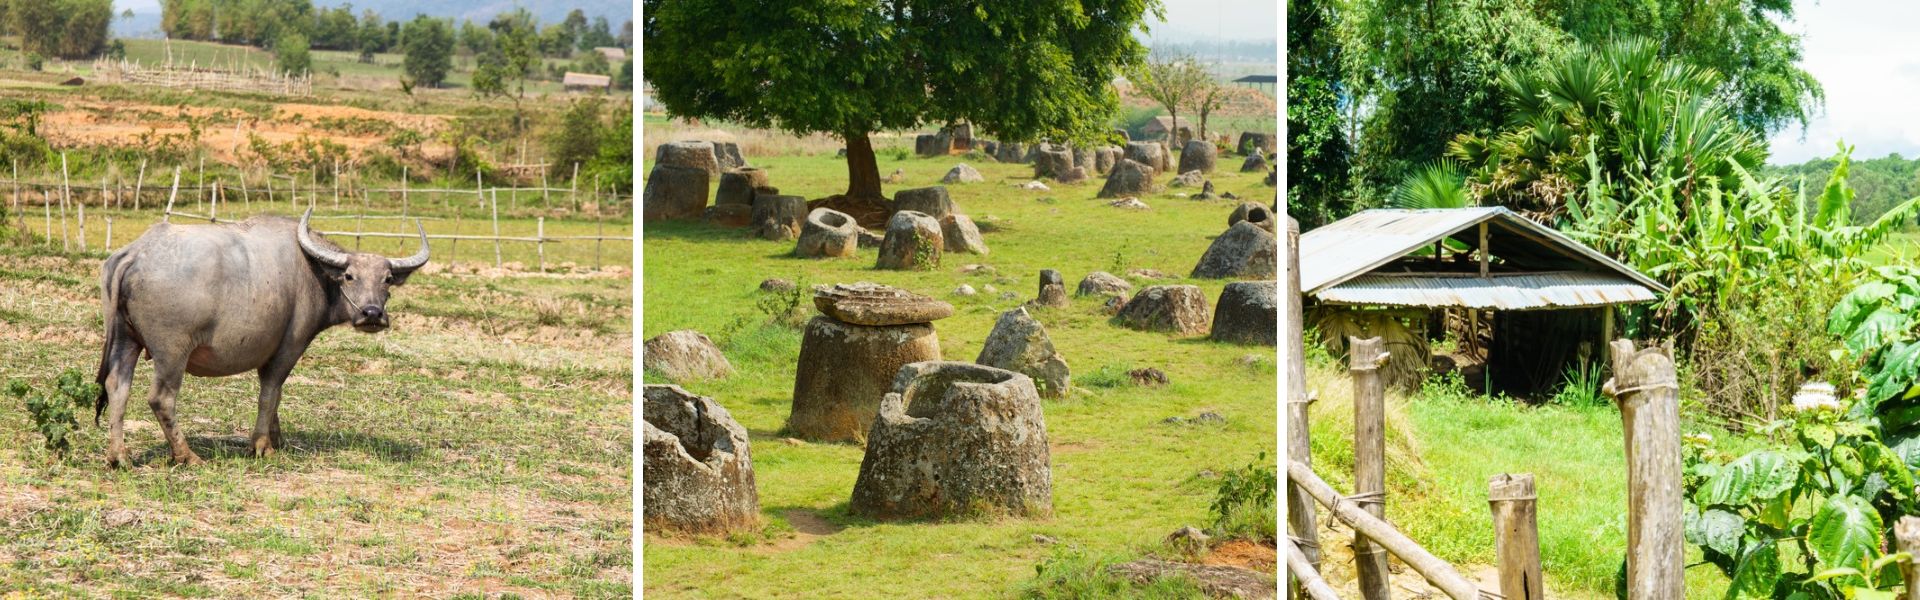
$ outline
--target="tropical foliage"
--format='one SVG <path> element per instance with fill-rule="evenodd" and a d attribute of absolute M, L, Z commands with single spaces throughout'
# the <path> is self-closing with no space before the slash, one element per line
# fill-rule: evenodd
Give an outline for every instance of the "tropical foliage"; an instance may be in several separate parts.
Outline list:
<path fill-rule="evenodd" d="M 1458 208 L 1474 204 L 1465 185 L 1465 175 L 1455 162 L 1441 160 L 1432 163 L 1410 174 L 1395 188 L 1390 197 L 1391 204 L 1396 208 L 1411 209 Z"/>
<path fill-rule="evenodd" d="M 1492 135 L 1463 134 L 1448 145 L 1448 155 L 1474 168 L 1472 187 L 1477 197 L 1518 210 L 1557 214 L 1595 176 L 1615 181 L 1672 179 L 1687 182 L 1679 192 L 1690 195 L 1692 189 L 1709 182 L 1723 188 L 1737 188 L 1736 168 L 1755 169 L 1765 160 L 1763 141 L 1739 125 L 1729 107 L 1716 95 L 1723 81 L 1715 71 L 1663 58 L 1654 44 L 1643 39 L 1626 39 L 1598 47 L 1583 46 L 1536 69 L 1506 71 L 1499 76 L 1503 97 L 1511 109 L 1509 127 Z M 1589 164 L 1589 153 L 1598 159 Z"/>
<path fill-rule="evenodd" d="M 1345 91 L 1342 76 L 1342 43 L 1338 37 L 1341 14 L 1331 0 L 1297 0 L 1286 3 L 1288 13 L 1287 96 L 1287 211 L 1308 229 L 1335 220 L 1351 211 L 1350 196 L 1347 186 L 1352 150 L 1345 128 L 1341 101 Z"/>

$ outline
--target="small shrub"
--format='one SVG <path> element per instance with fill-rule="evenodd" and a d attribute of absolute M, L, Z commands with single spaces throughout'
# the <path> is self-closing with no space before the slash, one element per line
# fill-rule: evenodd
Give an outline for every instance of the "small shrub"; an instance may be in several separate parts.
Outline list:
<path fill-rule="evenodd" d="M 1277 515 L 1276 500 L 1278 484 L 1277 471 L 1273 461 L 1263 452 L 1245 466 L 1227 471 L 1221 477 L 1210 512 L 1213 518 L 1214 533 L 1219 536 L 1238 537 L 1263 541 L 1276 539 L 1276 527 Z"/>
<path fill-rule="evenodd" d="M 896 161 L 902 161 L 907 160 L 913 157 L 913 153 L 910 149 L 899 146 L 894 146 L 877 151 L 876 155 L 880 157 Z"/>
<path fill-rule="evenodd" d="M 1582 407 L 1603 406 L 1610 404 L 1610 400 L 1601 392 L 1601 388 L 1608 377 L 1599 362 L 1589 361 L 1579 361 L 1567 367 L 1561 385 L 1550 400 L 1553 404 Z"/>
<path fill-rule="evenodd" d="M 77 414 L 96 399 L 100 392 L 100 387 L 86 378 L 78 369 L 68 368 L 56 380 L 50 393 L 36 393 L 32 386 L 22 380 L 12 380 L 7 387 L 7 394 L 23 401 L 34 423 L 35 430 L 43 437 L 45 448 L 57 455 L 62 455 L 72 448 L 69 436 L 78 431 Z"/>
<path fill-rule="evenodd" d="M 755 301 L 756 309 L 765 316 L 767 322 L 789 327 L 799 326 L 806 314 L 802 309 L 802 304 L 810 293 L 810 286 L 806 285 L 805 280 L 800 278 L 790 289 L 779 291 L 762 292 Z"/>

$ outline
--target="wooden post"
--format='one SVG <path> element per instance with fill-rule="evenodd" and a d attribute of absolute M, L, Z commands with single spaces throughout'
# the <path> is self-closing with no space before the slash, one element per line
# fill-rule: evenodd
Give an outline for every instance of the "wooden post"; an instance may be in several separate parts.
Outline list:
<path fill-rule="evenodd" d="M 403 175 L 401 181 L 401 192 L 403 203 L 402 218 L 408 216 L 410 206 L 408 174 L 408 166 L 403 165 Z"/>
<path fill-rule="evenodd" d="M 247 174 L 243 169 L 240 175 L 240 181 L 243 193 L 243 204 L 250 213 L 251 208 L 250 197 L 250 192 L 247 180 Z"/>
<path fill-rule="evenodd" d="M 144 157 L 139 168 L 139 174 L 136 180 L 134 196 L 134 209 L 137 213 L 140 209 L 141 197 L 141 193 L 143 189 L 144 177 L 144 171 L 147 165 L 147 161 Z"/>
<path fill-rule="evenodd" d="M 1523 474 L 1500 474 L 1490 480 L 1489 501 L 1494 526 L 1496 553 L 1499 572 L 1500 593 L 1508 600 L 1543 600 L 1543 594 L 1536 517 L 1536 496 L 1533 475 Z"/>
<path fill-rule="evenodd" d="M 604 215 L 595 210 L 596 228 L 596 234 L 594 256 L 594 267 L 595 271 L 600 270 L 602 265 L 602 247 L 604 240 Z"/>
<path fill-rule="evenodd" d="M 1488 224 L 1484 221 L 1478 225 L 1479 274 L 1481 278 L 1485 278 L 1489 277 L 1490 252 L 1488 246 Z"/>
<path fill-rule="evenodd" d="M 1897 543 L 1897 550 L 1907 552 L 1911 556 L 1920 556 L 1920 517 L 1904 516 L 1895 525 L 1894 532 Z M 1910 558 L 1900 563 L 1901 571 L 1905 581 L 1905 592 L 1900 596 L 1901 600 L 1920 600 L 1920 559 Z"/>
<path fill-rule="evenodd" d="M 42 189 L 43 205 L 43 215 L 45 219 L 45 232 L 43 238 L 49 246 L 51 245 L 52 225 L 52 216 L 51 209 L 53 202 L 48 192 Z"/>
<path fill-rule="evenodd" d="M 173 177 L 173 182 L 169 192 L 168 199 L 163 214 L 163 222 L 170 222 L 170 217 L 177 195 L 181 168 L 177 165 Z"/>
<path fill-rule="evenodd" d="M 574 162 L 572 169 L 572 177 L 570 180 L 570 200 L 573 210 L 577 212 L 580 208 L 579 200 L 577 196 L 578 186 L 578 178 L 579 162 Z"/>
<path fill-rule="evenodd" d="M 1353 380 L 1354 400 L 1354 500 L 1375 518 L 1384 518 L 1385 472 L 1385 391 L 1379 369 L 1389 356 L 1380 337 L 1363 339 L 1351 337 L 1349 347 L 1349 367 Z M 1367 600 L 1387 600 L 1390 596 L 1390 575 L 1385 550 L 1375 546 L 1363 536 L 1354 536 L 1353 547 L 1361 594 Z"/>
<path fill-rule="evenodd" d="M 551 209 L 550 199 L 549 180 L 548 174 L 545 168 L 541 168 L 542 182 L 542 209 Z"/>
<path fill-rule="evenodd" d="M 544 230 L 544 216 L 537 217 L 536 228 L 536 243 L 538 259 L 537 263 L 539 272 L 545 273 L 544 252 L 544 245 L 545 241 Z"/>
<path fill-rule="evenodd" d="M 457 257 L 458 241 L 464 214 L 463 210 L 455 209 L 456 218 L 454 229 L 454 234 L 451 238 L 449 256 L 447 264 L 450 270 L 456 263 Z M 445 195 L 443 195 L 443 202 L 445 199 Z"/>
<path fill-rule="evenodd" d="M 11 201 L 12 213 L 20 229 L 24 232 L 26 227 L 24 219 L 24 215 L 20 213 L 20 185 L 17 167 L 17 161 L 10 160 L 12 172 L 13 190 Z"/>
<path fill-rule="evenodd" d="M 207 189 L 204 177 L 204 162 L 205 154 L 201 153 L 198 161 L 197 174 L 195 182 L 196 188 L 199 191 L 197 204 L 204 204 L 206 200 Z M 197 210 L 205 207 L 203 206 L 196 206 Z"/>
<path fill-rule="evenodd" d="M 218 181 L 216 182 L 208 196 L 208 217 L 210 223 L 218 223 L 217 213 L 220 201 Z"/>
<path fill-rule="evenodd" d="M 1617 401 L 1623 418 L 1628 489 L 1626 597 L 1635 599 L 1678 598 L 1684 597 L 1684 558 L 1682 477 L 1677 378 L 1670 348 L 1652 347 L 1636 350 L 1634 341 L 1622 339 L 1611 343 L 1614 376 L 1603 385 L 1603 392 Z"/>
<path fill-rule="evenodd" d="M 495 265 L 497 269 L 502 267 L 500 232 L 498 218 L 497 187 L 492 190 L 490 206 L 493 234 L 493 242 L 495 257 Z"/>
<path fill-rule="evenodd" d="M 113 216 L 107 215 L 105 218 L 105 237 L 103 241 L 104 251 L 111 253 L 113 249 L 112 243 L 113 239 Z"/>
<path fill-rule="evenodd" d="M 364 219 L 366 213 L 369 209 L 370 200 L 363 189 L 361 194 L 362 196 L 362 206 L 359 212 L 356 216 L 355 223 L 356 230 L 354 234 L 355 242 L 355 251 L 359 252 L 361 248 L 362 237 L 365 232 Z"/>
<path fill-rule="evenodd" d="M 311 186 L 309 190 L 309 199 L 308 209 L 314 208 L 317 198 L 318 189 L 317 178 L 317 167 L 310 172 Z"/>
<path fill-rule="evenodd" d="M 1305 380 L 1302 295 L 1298 259 L 1299 224 L 1289 215 L 1286 237 L 1286 294 L 1282 300 L 1285 305 L 1285 345 L 1288 379 L 1287 402 L 1287 457 L 1311 466 L 1310 418 L 1309 409 L 1312 400 L 1307 391 Z M 1308 563 L 1317 572 L 1321 564 L 1313 498 L 1297 485 L 1289 483 L 1287 496 L 1288 534 Z"/>
<path fill-rule="evenodd" d="M 86 220 L 84 210 L 84 204 L 77 204 L 77 230 L 78 234 L 77 239 L 79 250 L 83 252 L 87 251 L 86 232 L 85 224 Z"/>
<path fill-rule="evenodd" d="M 338 159 L 333 160 L 333 204 L 336 211 L 339 207 L 340 187 L 339 165 Z"/>

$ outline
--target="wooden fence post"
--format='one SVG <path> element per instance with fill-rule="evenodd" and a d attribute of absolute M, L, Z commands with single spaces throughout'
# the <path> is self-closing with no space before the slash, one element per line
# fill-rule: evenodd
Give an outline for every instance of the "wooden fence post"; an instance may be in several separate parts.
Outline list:
<path fill-rule="evenodd" d="M 176 166 L 173 176 L 173 180 L 163 214 L 163 223 L 170 222 L 170 218 L 173 206 L 177 197 L 181 167 Z"/>
<path fill-rule="evenodd" d="M 107 215 L 105 218 L 105 228 L 104 251 L 111 253 L 113 250 L 112 241 L 113 243 L 113 216 Z"/>
<path fill-rule="evenodd" d="M 572 204 L 572 209 L 577 212 L 580 208 L 580 204 L 577 196 L 579 163 L 575 162 L 572 168 L 572 176 L 570 180 L 570 201 Z"/>
<path fill-rule="evenodd" d="M 59 216 L 60 230 L 62 237 L 62 248 L 63 252 L 70 251 L 71 247 L 70 234 L 70 230 L 68 222 L 68 203 L 64 192 L 60 199 L 60 209 Z"/>
<path fill-rule="evenodd" d="M 546 239 L 544 235 L 544 216 L 537 217 L 536 228 L 536 243 L 538 259 L 538 270 L 543 273 L 545 272 L 544 251 L 544 246 Z"/>
<path fill-rule="evenodd" d="M 1303 312 L 1298 259 L 1298 239 L 1300 234 L 1297 220 L 1289 216 L 1286 242 L 1287 254 L 1287 290 L 1283 301 L 1286 311 L 1285 318 L 1288 384 L 1287 397 L 1287 414 L 1288 458 L 1310 466 L 1312 461 L 1310 435 L 1310 397 L 1306 389 L 1302 319 Z M 1320 557 L 1313 499 L 1299 485 L 1289 482 L 1287 500 L 1289 536 L 1308 564 L 1317 572 L 1320 566 Z"/>
<path fill-rule="evenodd" d="M 1378 370 L 1389 356 L 1380 337 L 1363 339 L 1351 337 L 1349 347 L 1349 368 L 1353 379 L 1354 431 L 1354 493 L 1351 499 L 1374 517 L 1384 518 L 1385 476 L 1385 389 Z M 1390 577 L 1387 553 L 1362 536 L 1354 536 L 1353 547 L 1361 594 L 1367 600 L 1387 600 L 1390 596 Z"/>
<path fill-rule="evenodd" d="M 1603 391 L 1617 401 L 1623 418 L 1628 489 L 1627 524 L 1627 598 L 1640 599 L 1684 598 L 1684 558 L 1682 477 L 1677 378 L 1670 348 L 1652 347 L 1636 350 L 1634 341 L 1624 339 L 1611 342 L 1613 376 L 1603 387 Z"/>
<path fill-rule="evenodd" d="M 86 233 L 86 221 L 84 209 L 85 204 L 77 204 L 77 245 L 80 251 L 84 252 L 87 250 Z"/>
<path fill-rule="evenodd" d="M 493 234 L 493 242 L 495 257 L 495 267 L 499 269 L 503 267 L 501 252 L 500 231 L 498 217 L 497 188 L 494 188 L 491 195 L 491 215 Z"/>
<path fill-rule="evenodd" d="M 1895 524 L 1894 533 L 1898 546 L 1895 550 L 1908 552 L 1912 556 L 1920 555 L 1920 517 L 1904 516 Z M 1900 563 L 1906 589 L 1900 600 L 1920 600 L 1920 559 L 1910 558 Z"/>
<path fill-rule="evenodd" d="M 144 177 L 144 172 L 147 165 L 147 160 L 143 158 L 140 165 L 134 193 L 134 209 L 137 213 L 141 207 L 141 193 L 143 189 Z"/>
<path fill-rule="evenodd" d="M 1489 485 L 1489 501 L 1494 528 L 1500 592 L 1507 600 L 1543 600 L 1543 590 L 1536 517 L 1536 494 L 1533 475 L 1524 473 L 1499 475 L 1492 478 Z"/>
<path fill-rule="evenodd" d="M 1325 582 L 1316 569 L 1307 559 L 1300 549 L 1290 540 L 1283 540 L 1286 561 L 1289 577 L 1297 578 L 1299 586 L 1309 600 L 1340 600 L 1337 591 Z"/>

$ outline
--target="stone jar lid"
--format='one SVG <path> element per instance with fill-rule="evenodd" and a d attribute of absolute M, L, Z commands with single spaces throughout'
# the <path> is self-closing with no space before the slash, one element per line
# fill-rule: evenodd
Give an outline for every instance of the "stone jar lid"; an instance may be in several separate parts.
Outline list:
<path fill-rule="evenodd" d="M 924 323 L 945 318 L 953 314 L 955 308 L 949 303 L 894 287 L 868 282 L 814 286 L 814 304 L 825 315 L 844 322 L 859 325 L 882 326 Z"/>

